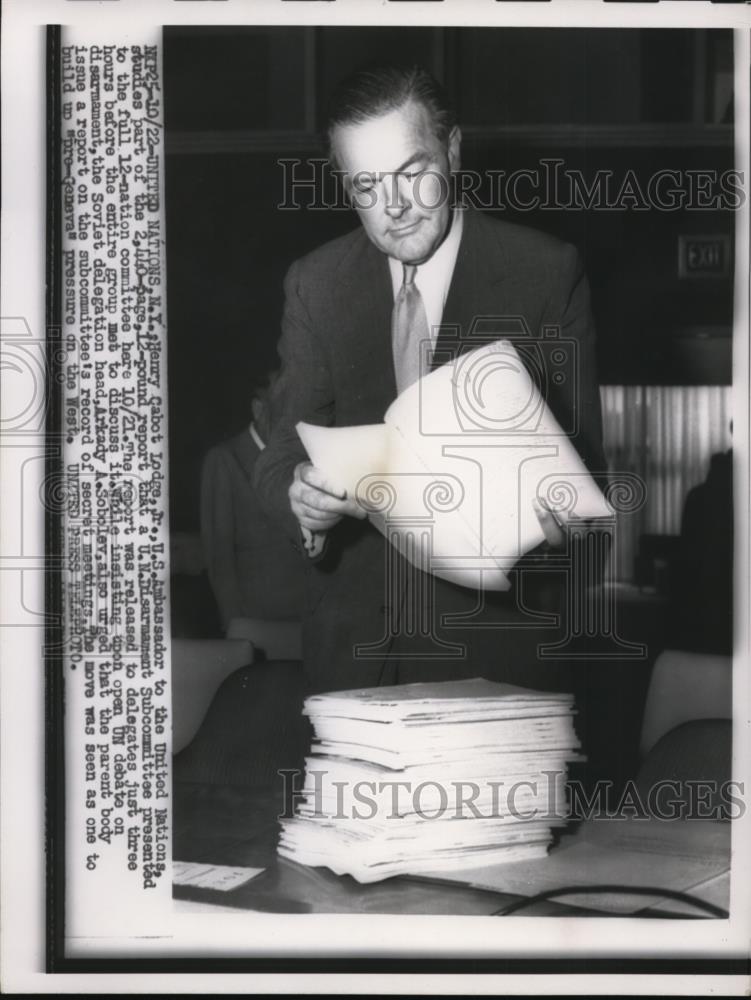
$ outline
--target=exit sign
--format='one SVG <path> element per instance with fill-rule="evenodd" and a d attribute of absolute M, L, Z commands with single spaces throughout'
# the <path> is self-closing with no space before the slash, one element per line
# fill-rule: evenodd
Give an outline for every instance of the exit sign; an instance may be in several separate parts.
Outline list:
<path fill-rule="evenodd" d="M 730 273 L 731 243 L 729 235 L 708 236 L 679 236 L 678 245 L 678 272 L 680 278 L 705 277 L 727 277 Z"/>

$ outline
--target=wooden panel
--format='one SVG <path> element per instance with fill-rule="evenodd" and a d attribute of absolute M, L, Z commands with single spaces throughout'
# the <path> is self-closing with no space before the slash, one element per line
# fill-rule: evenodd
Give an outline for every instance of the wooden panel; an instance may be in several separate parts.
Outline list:
<path fill-rule="evenodd" d="M 308 51 L 305 28 L 283 29 L 246 27 L 181 29 L 167 27 L 164 31 L 164 72 L 166 99 L 165 109 L 167 129 L 173 131 L 210 131 L 304 129 L 309 125 L 306 114 L 307 76 L 306 55 Z"/>

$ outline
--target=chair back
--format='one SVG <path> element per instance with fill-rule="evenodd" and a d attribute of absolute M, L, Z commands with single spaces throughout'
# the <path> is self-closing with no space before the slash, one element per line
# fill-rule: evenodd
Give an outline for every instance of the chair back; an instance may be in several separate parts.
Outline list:
<path fill-rule="evenodd" d="M 172 738 L 173 754 L 177 753 L 193 739 L 203 720 L 214 696 L 223 681 L 237 669 L 252 663 L 254 659 L 253 643 L 245 639 L 187 639 L 173 638 L 171 643 L 172 655 Z"/>
<path fill-rule="evenodd" d="M 665 650 L 656 660 L 648 689 L 640 741 L 640 754 L 643 759 L 662 736 L 683 723 L 694 720 L 719 719 L 732 719 L 732 658 L 728 656 L 673 650 Z"/>

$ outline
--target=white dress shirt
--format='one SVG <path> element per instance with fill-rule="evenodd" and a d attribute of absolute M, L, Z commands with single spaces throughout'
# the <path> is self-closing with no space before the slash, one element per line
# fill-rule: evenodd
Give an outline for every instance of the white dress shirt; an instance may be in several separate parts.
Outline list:
<path fill-rule="evenodd" d="M 457 257 L 463 226 L 463 211 L 454 208 L 452 224 L 448 234 L 437 250 L 426 262 L 416 267 L 415 283 L 420 292 L 424 305 L 431 337 L 434 343 L 443 318 L 443 313 Z M 403 263 L 389 256 L 388 260 L 395 299 L 403 283 Z"/>

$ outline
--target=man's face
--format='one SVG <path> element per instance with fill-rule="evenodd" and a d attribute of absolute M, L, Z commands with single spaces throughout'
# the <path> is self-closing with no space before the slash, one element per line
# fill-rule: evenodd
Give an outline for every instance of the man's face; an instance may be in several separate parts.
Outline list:
<path fill-rule="evenodd" d="M 428 259 L 442 242 L 448 230 L 451 215 L 449 176 L 459 165 L 460 131 L 454 127 L 447 145 L 439 141 L 432 128 L 429 114 L 421 104 L 410 101 L 400 108 L 360 124 L 337 126 L 332 137 L 337 160 L 344 173 L 344 183 L 369 238 L 383 252 L 405 263 L 419 264 Z"/>

